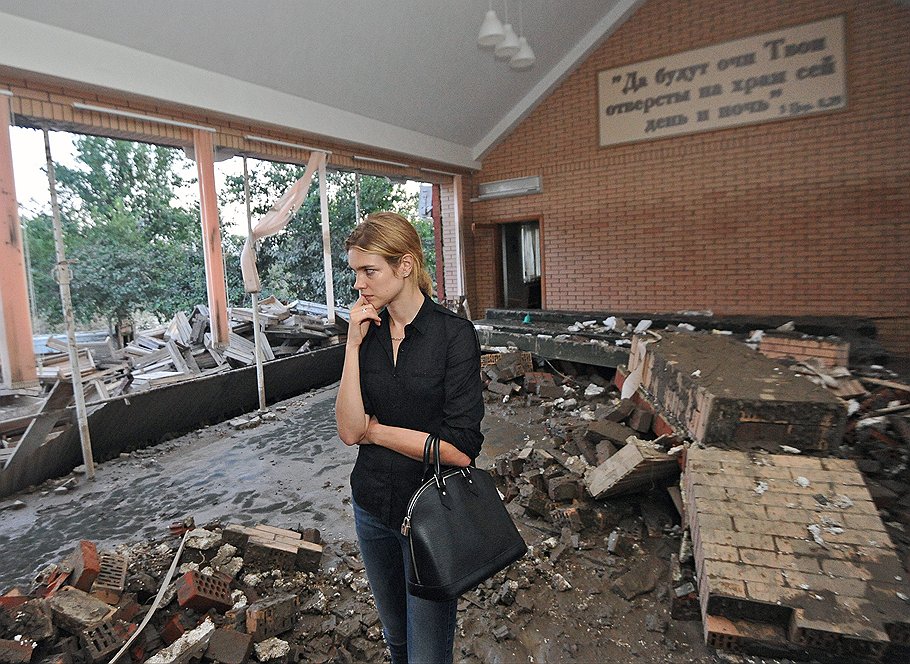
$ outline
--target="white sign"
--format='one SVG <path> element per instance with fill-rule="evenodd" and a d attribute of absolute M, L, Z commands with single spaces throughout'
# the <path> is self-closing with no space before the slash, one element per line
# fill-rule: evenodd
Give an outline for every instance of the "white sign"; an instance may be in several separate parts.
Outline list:
<path fill-rule="evenodd" d="M 598 76 L 600 146 L 606 146 L 768 121 L 835 110 L 846 106 L 846 71 L 843 16 L 819 21 L 600 72 Z"/>

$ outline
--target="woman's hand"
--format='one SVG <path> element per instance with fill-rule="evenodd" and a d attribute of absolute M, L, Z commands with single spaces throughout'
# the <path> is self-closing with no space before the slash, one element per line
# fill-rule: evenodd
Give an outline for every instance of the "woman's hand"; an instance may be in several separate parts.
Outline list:
<path fill-rule="evenodd" d="M 347 345 L 352 346 L 359 347 L 361 344 L 369 328 L 371 321 L 378 326 L 382 322 L 379 314 L 373 306 L 361 296 L 350 308 L 350 322 L 347 337 Z"/>

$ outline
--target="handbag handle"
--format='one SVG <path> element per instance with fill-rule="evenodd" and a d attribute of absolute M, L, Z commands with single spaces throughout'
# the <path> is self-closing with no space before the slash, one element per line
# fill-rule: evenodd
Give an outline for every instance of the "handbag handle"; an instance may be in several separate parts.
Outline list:
<path fill-rule="evenodd" d="M 426 479 L 431 462 L 433 465 L 433 469 L 437 487 L 441 488 L 445 485 L 442 479 L 442 473 L 440 457 L 440 440 L 437 434 L 429 433 L 425 442 L 423 458 L 423 478 Z"/>

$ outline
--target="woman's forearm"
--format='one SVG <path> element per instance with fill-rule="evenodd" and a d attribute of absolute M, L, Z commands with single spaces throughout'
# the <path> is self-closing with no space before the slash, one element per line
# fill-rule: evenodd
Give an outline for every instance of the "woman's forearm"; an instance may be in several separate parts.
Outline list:
<path fill-rule="evenodd" d="M 379 423 L 374 419 L 370 423 L 366 435 L 370 443 L 379 445 L 390 449 L 415 460 L 422 460 L 426 440 L 428 433 L 399 427 L 386 426 Z M 470 465 L 471 459 L 448 441 L 440 441 L 440 460 L 443 465 L 462 467 Z"/>
<path fill-rule="evenodd" d="M 363 441 L 369 424 L 369 417 L 365 412 L 360 384 L 359 346 L 347 345 L 341 380 L 336 399 L 336 420 L 338 435 L 345 444 L 350 445 L 358 444 Z"/>

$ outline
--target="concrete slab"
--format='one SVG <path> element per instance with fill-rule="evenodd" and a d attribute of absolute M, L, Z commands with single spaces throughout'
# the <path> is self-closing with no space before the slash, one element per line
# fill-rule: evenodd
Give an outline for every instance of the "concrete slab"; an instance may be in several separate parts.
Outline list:
<path fill-rule="evenodd" d="M 847 416 L 846 405 L 826 390 L 801 377 L 793 375 L 789 370 L 741 343 L 716 335 L 661 332 L 659 341 L 635 336 L 629 359 L 629 371 L 642 370 L 641 385 L 665 412 L 679 420 L 694 440 L 702 443 L 746 449 L 761 447 L 776 450 L 783 444 L 799 449 L 823 451 L 836 447 L 842 439 Z"/>

